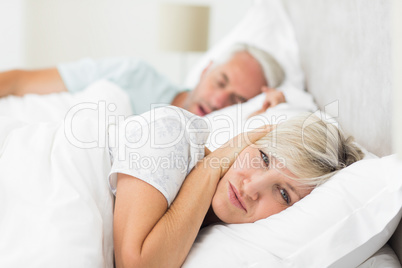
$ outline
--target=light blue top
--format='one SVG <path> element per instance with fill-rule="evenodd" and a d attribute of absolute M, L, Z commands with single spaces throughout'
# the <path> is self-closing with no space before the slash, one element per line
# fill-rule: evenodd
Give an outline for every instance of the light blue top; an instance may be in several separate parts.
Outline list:
<path fill-rule="evenodd" d="M 134 114 L 140 114 L 150 110 L 152 104 L 170 104 L 178 93 L 184 89 L 174 85 L 165 77 L 156 71 L 153 67 L 141 60 L 134 58 L 129 58 L 111 58 L 96 60 L 87 58 L 74 62 L 61 64 L 57 66 L 63 81 L 69 91 L 74 93 L 82 90 L 94 82 L 101 79 L 105 79 L 117 85 L 128 93 Z"/>

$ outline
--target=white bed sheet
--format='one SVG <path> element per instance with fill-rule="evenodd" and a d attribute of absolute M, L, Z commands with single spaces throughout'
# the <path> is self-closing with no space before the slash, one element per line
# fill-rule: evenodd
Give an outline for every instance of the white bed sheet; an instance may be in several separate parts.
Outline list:
<path fill-rule="evenodd" d="M 372 256 L 363 263 L 356 268 L 401 268 L 401 265 L 398 258 L 395 253 L 392 249 L 388 244 L 386 244 L 378 251 Z"/>

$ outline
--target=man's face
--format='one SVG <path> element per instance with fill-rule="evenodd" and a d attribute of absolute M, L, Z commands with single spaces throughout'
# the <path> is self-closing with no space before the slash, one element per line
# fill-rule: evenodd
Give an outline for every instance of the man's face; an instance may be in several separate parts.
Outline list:
<path fill-rule="evenodd" d="M 183 108 L 199 116 L 203 116 L 216 110 L 238 103 L 244 102 L 253 97 L 261 93 L 261 88 L 267 84 L 261 68 L 258 62 L 248 52 L 238 52 L 232 56 L 230 60 L 225 63 L 214 66 L 209 65 L 203 72 L 201 76 L 200 81 L 196 88 L 189 94 L 183 105 Z"/>

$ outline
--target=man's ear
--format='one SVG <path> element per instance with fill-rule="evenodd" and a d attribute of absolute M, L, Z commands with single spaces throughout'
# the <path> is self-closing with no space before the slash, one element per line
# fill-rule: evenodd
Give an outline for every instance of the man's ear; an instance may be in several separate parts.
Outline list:
<path fill-rule="evenodd" d="M 205 75 L 211 66 L 212 66 L 213 62 L 212 60 L 211 60 L 208 65 L 204 68 L 201 74 L 201 77 L 205 76 Z"/>

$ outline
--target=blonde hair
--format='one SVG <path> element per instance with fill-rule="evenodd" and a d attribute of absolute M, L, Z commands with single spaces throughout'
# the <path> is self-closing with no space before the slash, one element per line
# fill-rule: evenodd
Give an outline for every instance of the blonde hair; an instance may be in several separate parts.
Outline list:
<path fill-rule="evenodd" d="M 298 178 L 293 179 L 303 182 L 303 184 L 314 187 L 320 185 L 326 181 L 338 171 L 363 158 L 364 154 L 356 145 L 353 141 L 353 137 L 345 137 L 341 130 L 331 123 L 326 123 L 314 114 L 308 113 L 292 118 L 280 124 L 272 131 L 255 143 L 267 154 L 282 163 L 291 172 Z"/>
<path fill-rule="evenodd" d="M 281 66 L 277 61 L 271 54 L 266 51 L 251 45 L 243 43 L 236 43 L 233 45 L 216 59 L 215 58 L 213 63 L 220 64 L 224 63 L 230 60 L 236 53 L 245 52 L 249 53 L 253 58 L 257 60 L 262 70 L 268 86 L 272 88 L 275 88 L 281 85 L 285 78 L 285 74 Z"/>

